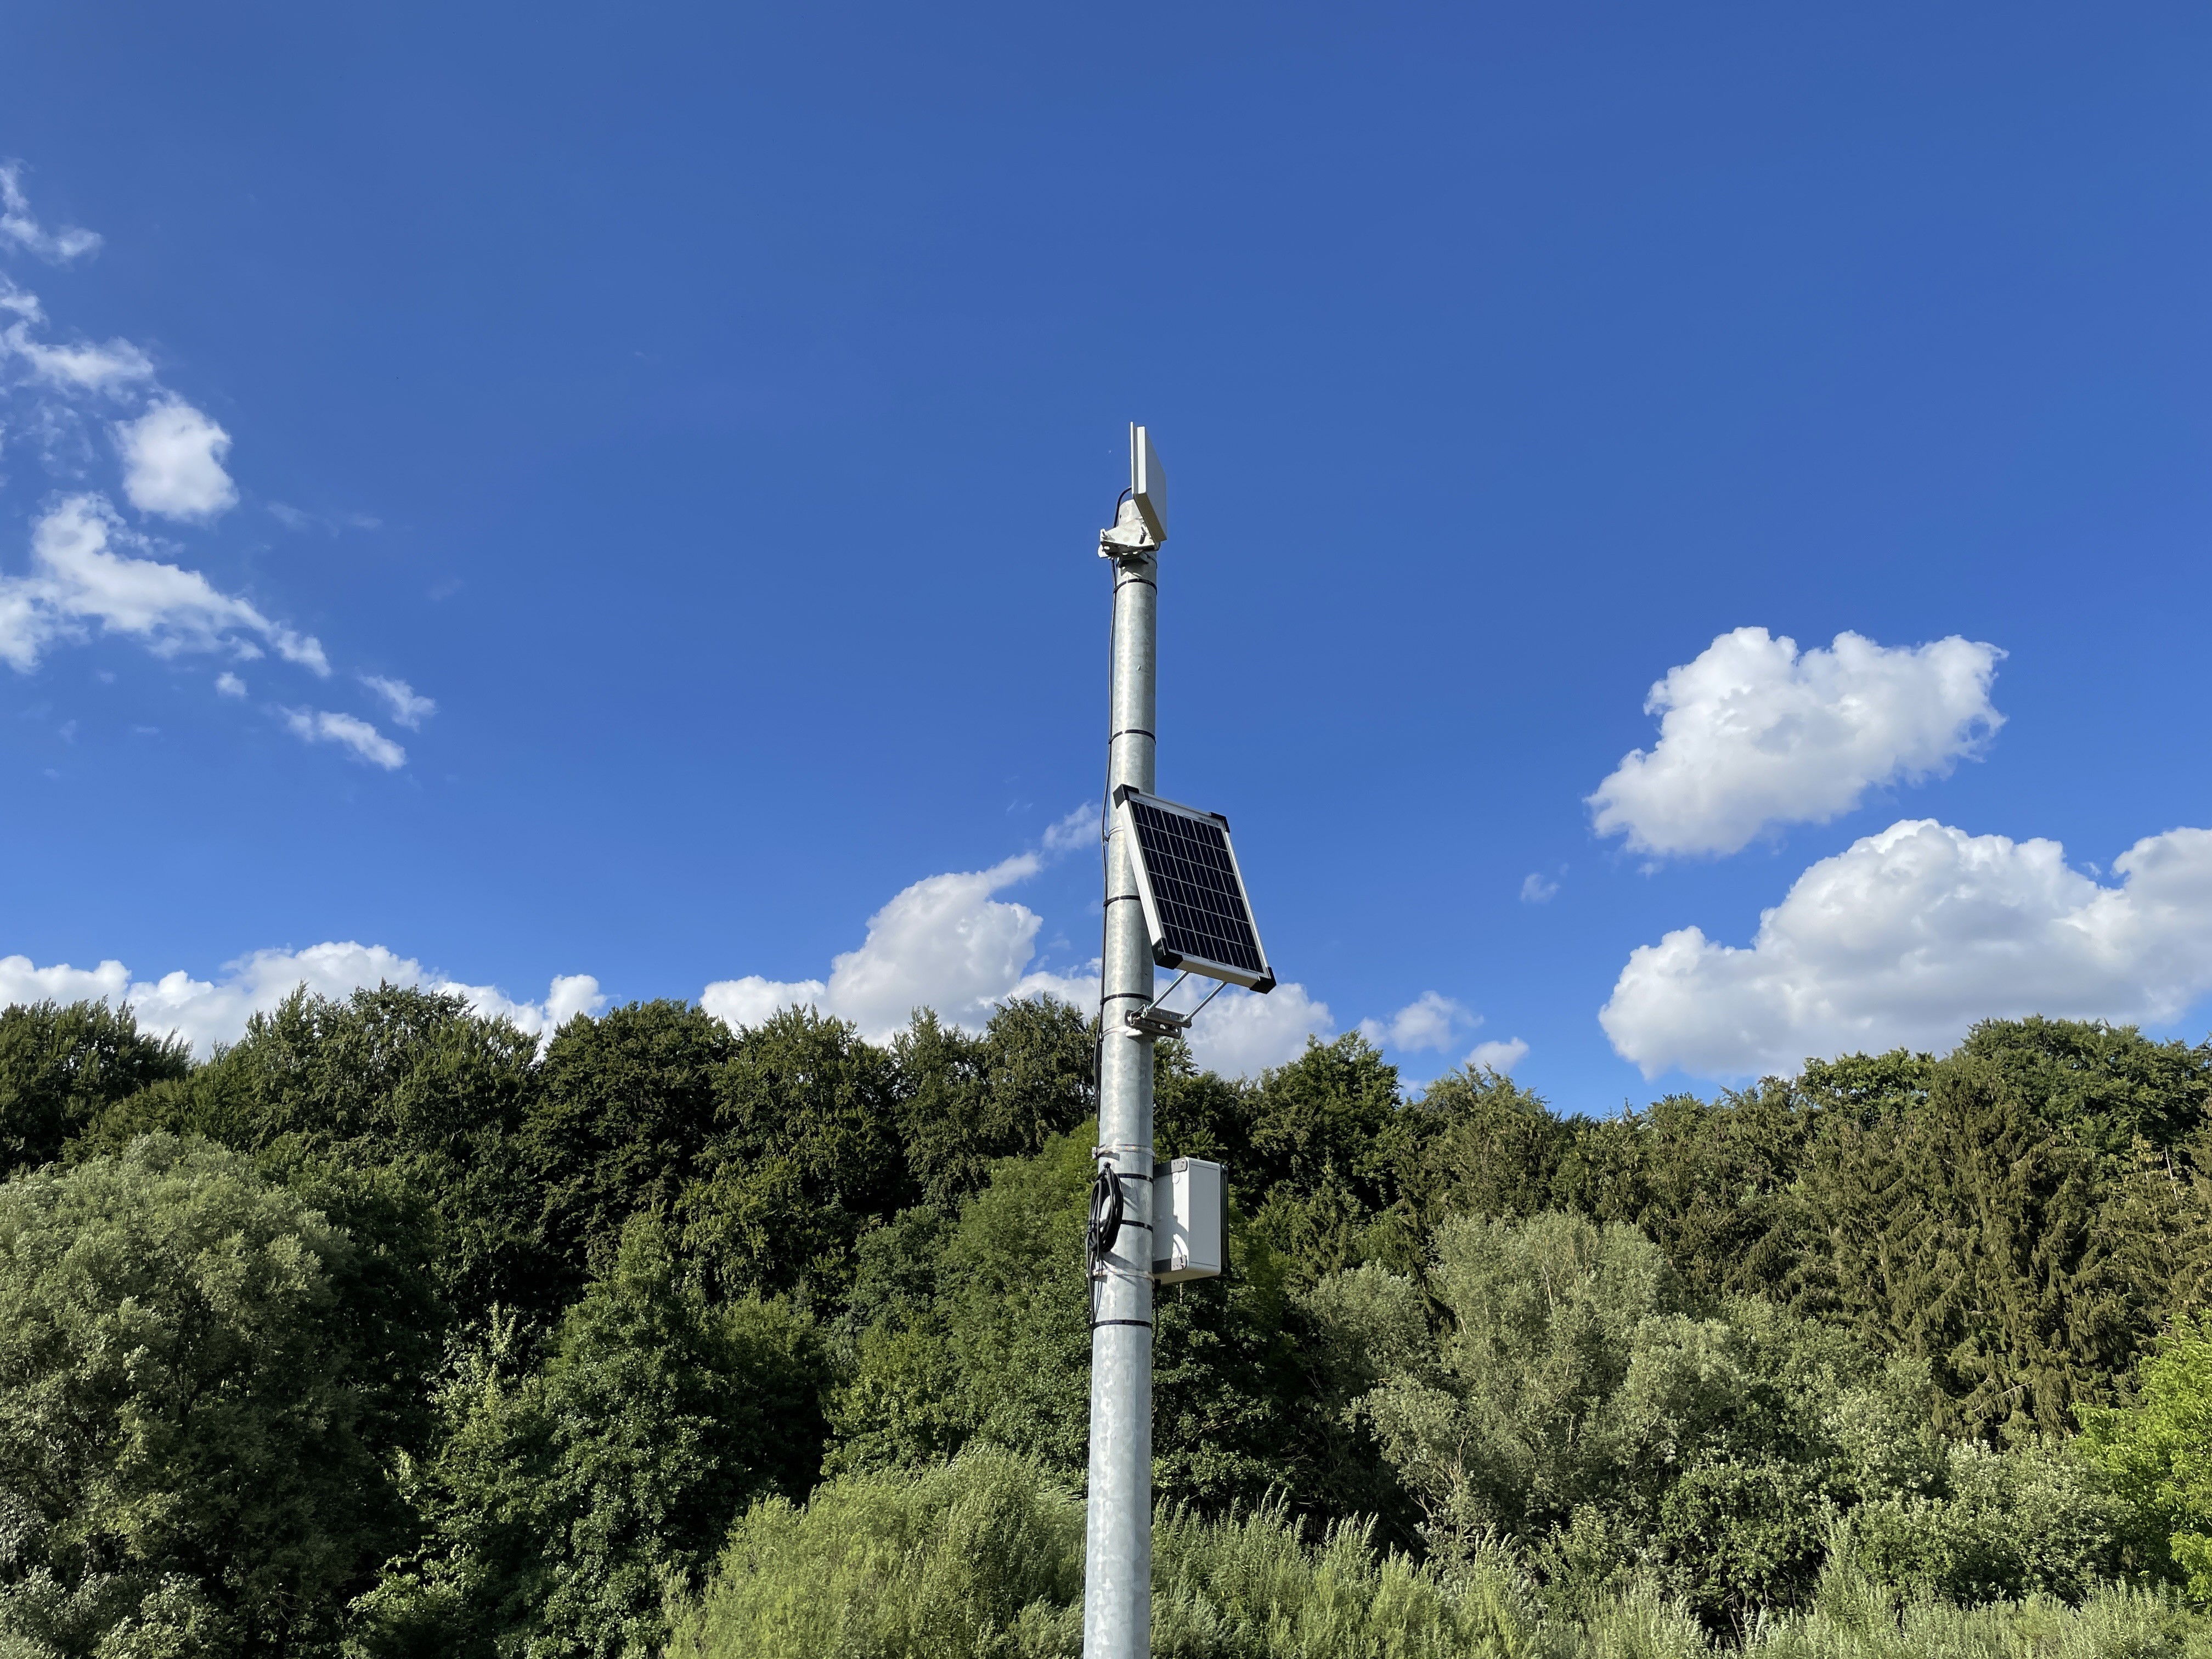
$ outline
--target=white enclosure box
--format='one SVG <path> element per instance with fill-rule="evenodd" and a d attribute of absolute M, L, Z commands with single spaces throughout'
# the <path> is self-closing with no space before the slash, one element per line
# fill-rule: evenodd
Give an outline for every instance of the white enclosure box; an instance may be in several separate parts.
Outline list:
<path fill-rule="evenodd" d="M 1160 1283 L 1171 1283 L 1220 1275 L 1227 1267 L 1224 1172 L 1220 1164 L 1179 1158 L 1170 1164 L 1156 1164 L 1153 1182 L 1154 1279 Z"/>

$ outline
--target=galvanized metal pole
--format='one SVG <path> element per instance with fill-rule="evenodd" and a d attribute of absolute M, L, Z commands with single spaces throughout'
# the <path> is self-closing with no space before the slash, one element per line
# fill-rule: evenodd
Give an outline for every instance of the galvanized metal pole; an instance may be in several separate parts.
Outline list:
<path fill-rule="evenodd" d="M 1112 1250 L 1095 1268 L 1092 1288 L 1093 1340 L 1083 1653 L 1086 1659 L 1146 1659 L 1149 1653 L 1152 1492 L 1153 1040 L 1125 1024 L 1124 1014 L 1151 1004 L 1155 983 L 1150 939 L 1116 813 L 1105 857 L 1105 927 L 1099 1085 L 1099 1155 L 1119 1172 L 1126 1217 Z M 1109 792 L 1124 784 L 1151 794 L 1155 782 L 1157 556 L 1148 550 L 1115 556 Z M 1124 506 L 1121 519 L 1134 532 L 1134 508 Z"/>

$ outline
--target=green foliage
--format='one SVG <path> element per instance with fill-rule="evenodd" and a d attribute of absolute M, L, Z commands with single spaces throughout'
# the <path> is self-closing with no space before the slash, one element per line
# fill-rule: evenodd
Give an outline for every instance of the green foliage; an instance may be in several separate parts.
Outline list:
<path fill-rule="evenodd" d="M 495 1322 L 489 1342 L 463 1356 L 441 1400 L 447 1430 L 436 1459 L 407 1468 L 405 1486 L 431 1534 L 362 1603 L 368 1646 L 383 1653 L 611 1656 L 658 1645 L 664 1595 L 696 1575 L 746 1503 L 767 1492 L 804 1494 L 819 1464 L 822 1365 L 811 1321 L 785 1306 L 753 1297 L 714 1305 L 681 1277 L 658 1218 L 642 1216 L 626 1226 L 613 1261 L 565 1319 L 543 1364 L 526 1371 L 514 1326 Z"/>
<path fill-rule="evenodd" d="M 1757 1659 L 2177 1659 L 2212 1651 L 2212 1629 L 2151 1592 L 2102 1586 L 2075 1607 L 2043 1595 L 1969 1609 L 1881 1584 L 1845 1550 L 1831 1560 L 1804 1614 L 1758 1620 L 1717 1641 L 1684 1609 L 1642 1588 L 1595 1597 L 1571 1612 L 1550 1605 L 1528 1575 L 1494 1547 L 1443 1565 L 1377 1551 L 1358 1527 L 1338 1526 L 1315 1536 L 1277 1506 L 1213 1517 L 1163 1505 L 1153 1528 L 1152 1653 L 1178 1659 L 1699 1659 L 1732 1649 Z M 669 1659 L 811 1659 L 825 1653 L 879 1659 L 1076 1659 L 1080 1650 L 1080 1501 L 1028 1461 L 981 1448 L 926 1470 L 846 1475 L 821 1486 L 804 1506 L 771 1500 L 744 1516 L 702 1595 L 678 1603 Z"/>
<path fill-rule="evenodd" d="M 0 1212 L 40 1217 L 96 1189 L 151 1254 L 52 1245 L 21 1311 L 0 1315 L 0 1387 L 31 1404 L 0 1436 L 27 1473 L 0 1478 L 0 1659 L 18 1652 L 595 1655 L 653 1650 L 676 1604 L 696 1650 L 1062 1653 L 1076 1641 L 1074 1502 L 1085 1474 L 1089 1348 L 1082 1251 L 1095 1028 L 1079 1010 L 1014 1002 L 974 1035 L 922 1013 L 886 1048 L 805 1012 L 734 1031 L 687 1004 L 648 1002 L 570 1022 L 545 1045 L 436 994 L 382 988 L 337 1000 L 296 995 L 204 1066 L 95 1005 L 0 1012 L 0 1158 L 18 1167 Z M 2096 1024 L 2034 1019 L 1983 1024 L 1953 1054 L 1849 1055 L 1709 1101 L 1678 1095 L 1604 1121 L 1565 1118 L 1496 1073 L 1450 1073 L 1407 1103 L 1392 1066 L 1354 1035 L 1247 1082 L 1207 1074 L 1173 1041 L 1155 1054 L 1158 1151 L 1221 1159 L 1231 1176 L 1231 1274 L 1160 1291 L 1154 1345 L 1158 1651 L 1197 1654 L 1706 1653 L 1716 1638 L 1778 1653 L 2166 1652 L 2198 1627 L 2135 1584 L 2192 1571 L 2212 1596 L 2212 1331 L 2191 1319 L 2212 1287 L 2212 1051 Z M 277 1414 L 295 1466 L 266 1483 L 161 1450 L 286 1399 Z M 140 1442 L 102 1425 L 93 1382 L 149 1389 L 183 1428 Z M 750 1566 L 693 1597 L 737 1516 Z M 237 1256 L 303 1265 L 223 1303 Z M 196 1346 L 204 1304 L 244 1331 Z M 125 1363 L 134 1320 L 173 1333 Z M 2130 1389 L 2128 1369 L 2169 1324 L 2173 1335 Z M 2080 1412 L 2090 1460 L 2058 1437 Z"/>
<path fill-rule="evenodd" d="M 611 1251 L 629 1217 L 641 1210 L 665 1210 L 675 1203 L 714 1132 L 716 1073 L 737 1052 L 738 1040 L 719 1019 L 686 1003 L 659 1000 L 611 1009 L 595 1020 L 580 1016 L 568 1022 L 550 1042 L 520 1131 L 524 1156 L 538 1188 L 542 1241 L 575 1288 Z"/>
<path fill-rule="evenodd" d="M 890 1055 L 862 1041 L 850 1025 L 805 1009 L 789 1009 L 740 1034 L 733 1054 L 714 1074 L 717 1133 L 700 1158 L 700 1178 L 687 1187 L 681 1201 L 686 1248 L 705 1263 L 714 1285 L 724 1290 L 801 1291 L 835 1298 L 849 1284 L 855 1243 L 875 1220 L 890 1217 L 911 1201 L 915 1190 L 896 1133 L 896 1071 Z"/>
<path fill-rule="evenodd" d="M 2161 1544 L 2187 1580 L 2189 1595 L 2199 1604 L 2212 1603 L 2212 1313 L 2179 1319 L 2139 1367 L 2137 1401 L 2127 1407 L 2085 1408 L 2081 1447 L 2154 1524 L 2154 1546 Z"/>
<path fill-rule="evenodd" d="M 1424 1504 L 1435 1546 L 1449 1557 L 1487 1537 L 1505 1539 L 1560 1583 L 1661 1586 L 1716 1621 L 1802 1601 L 1816 1577 L 1838 1511 L 1869 1498 L 1923 1489 L 1935 1475 L 1924 1372 L 1883 1365 L 1843 1337 L 1747 1300 L 1700 1313 L 1658 1249 L 1634 1229 L 1548 1213 L 1521 1222 L 1457 1218 L 1437 1229 L 1430 1285 L 1452 1322 L 1440 1346 L 1424 1352 L 1407 1328 L 1387 1342 L 1398 1356 L 1364 1401 L 1390 1462 Z"/>
<path fill-rule="evenodd" d="M 1861 1564 L 1881 1582 L 1966 1605 L 2041 1594 L 2077 1602 L 2097 1585 L 2126 1576 L 2133 1512 L 2069 1444 L 2029 1442 L 1999 1451 L 1968 1441 L 1948 1447 L 1940 1484 L 1928 1492 L 1889 1496 L 1866 1504 L 1850 1516 L 1850 1547 Z"/>
<path fill-rule="evenodd" d="M 538 1203 L 515 1138 L 535 1083 L 536 1042 L 502 1019 L 477 1018 L 459 996 L 386 986 L 335 1000 L 298 990 L 271 1012 L 252 1017 L 243 1039 L 179 1084 L 160 1085 L 112 1106 L 91 1125 L 85 1139 L 104 1150 L 117 1150 L 136 1134 L 155 1131 L 199 1135 L 252 1155 L 264 1175 L 299 1183 L 342 1224 L 374 1237 L 378 1251 L 426 1267 L 447 1307 L 470 1320 L 495 1304 L 557 1310 L 560 1285 L 536 1248 Z M 397 1206 L 411 1227 L 434 1226 L 434 1238 L 405 1237 L 381 1231 Z M 360 1215 L 347 1206 L 362 1193 L 372 1196 Z"/>
<path fill-rule="evenodd" d="M 360 1432 L 355 1359 L 337 1285 L 352 1252 L 347 1240 L 293 1194 L 264 1183 L 245 1158 L 208 1145 L 149 1136 L 120 1156 L 35 1174 L 0 1185 L 0 1484 L 8 1549 L 0 1560 L 0 1627 L 59 1653 L 321 1652 L 333 1642 L 343 1600 L 394 1537 L 403 1517 Z"/>
<path fill-rule="evenodd" d="M 813 1659 L 824 1655 L 969 1656 L 1073 1656 L 1079 1650 L 1083 1520 L 1080 1499 L 1046 1480 L 1034 1463 L 1005 1452 L 981 1447 L 951 1463 L 917 1472 L 844 1475 L 824 1485 L 802 1506 L 775 1500 L 755 1507 L 736 1527 L 702 1595 L 678 1612 L 667 1653 L 674 1659 Z"/>
<path fill-rule="evenodd" d="M 155 1084 L 182 1079 L 190 1068 L 190 1050 L 180 1040 L 156 1038 L 139 1031 L 131 1009 L 112 1010 L 100 1002 L 81 1001 L 64 1007 L 50 1002 L 0 1009 L 0 1176 L 49 1163 L 104 1109 Z"/>
<path fill-rule="evenodd" d="M 1054 1136 L 1065 1133 L 1088 1117 L 1094 1041 L 1091 1017 L 1063 1002 L 1040 999 L 1011 1002 L 996 1009 L 981 1037 L 969 1037 L 924 1009 L 891 1048 L 900 1075 L 900 1127 L 905 1157 L 921 1201 L 948 1214 L 985 1184 L 991 1164 L 1002 1158 L 1035 1156 Z"/>

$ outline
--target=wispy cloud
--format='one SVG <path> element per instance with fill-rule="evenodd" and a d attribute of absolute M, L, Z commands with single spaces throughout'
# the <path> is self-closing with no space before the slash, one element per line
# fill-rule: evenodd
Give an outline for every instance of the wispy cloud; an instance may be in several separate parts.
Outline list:
<path fill-rule="evenodd" d="M 60 390 L 115 394 L 152 379 L 155 367 L 141 349 L 125 339 L 112 338 L 103 345 L 91 343 L 58 346 L 31 338 L 28 322 L 16 322 L 0 333 L 0 347 L 27 365 L 34 379 Z M 35 298 L 22 295 L 35 307 Z"/>
<path fill-rule="evenodd" d="M 308 743 L 332 743 L 350 751 L 361 760 L 388 770 L 404 766 L 406 757 L 404 748 L 381 734 L 373 724 L 349 714 L 325 710 L 287 708 L 281 711 L 288 730 Z"/>
<path fill-rule="evenodd" d="M 247 600 L 220 592 L 202 574 L 148 556 L 153 544 L 125 526 L 104 496 L 88 493 L 65 498 L 33 523 L 32 574 L 23 578 L 0 577 L 0 660 L 27 674 L 52 644 L 80 635 L 87 623 L 97 623 L 105 632 L 135 637 L 157 655 L 225 651 L 242 658 L 259 657 L 264 647 L 321 676 L 331 669 L 319 641 L 272 621 Z"/>
<path fill-rule="evenodd" d="M 25 163 L 12 161 L 0 164 L 0 239 L 52 263 L 64 264 L 97 250 L 103 243 L 100 235 L 80 227 L 64 226 L 49 233 L 33 215 L 21 182 Z"/>
<path fill-rule="evenodd" d="M 1099 839 L 1100 808 L 1095 802 L 1086 802 L 1076 807 L 1045 830 L 1042 843 L 1047 854 L 1061 854 L 1097 846 Z"/>
<path fill-rule="evenodd" d="M 419 729 L 422 720 L 435 713 L 438 706 L 434 699 L 416 694 L 404 679 L 362 674 L 360 681 L 385 700 L 396 723 L 410 730 Z"/>

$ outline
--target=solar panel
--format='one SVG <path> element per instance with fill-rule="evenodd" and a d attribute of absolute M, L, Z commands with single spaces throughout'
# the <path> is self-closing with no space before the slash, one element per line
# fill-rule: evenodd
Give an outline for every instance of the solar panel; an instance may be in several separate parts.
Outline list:
<path fill-rule="evenodd" d="M 1212 977 L 1265 993 L 1276 985 L 1253 920 L 1224 818 L 1124 787 L 1115 795 L 1158 965 Z"/>

